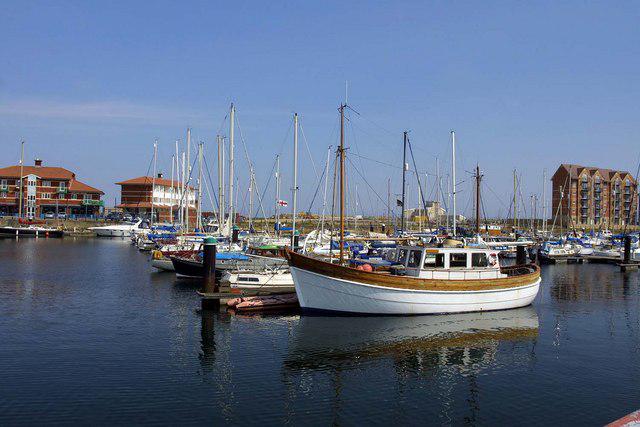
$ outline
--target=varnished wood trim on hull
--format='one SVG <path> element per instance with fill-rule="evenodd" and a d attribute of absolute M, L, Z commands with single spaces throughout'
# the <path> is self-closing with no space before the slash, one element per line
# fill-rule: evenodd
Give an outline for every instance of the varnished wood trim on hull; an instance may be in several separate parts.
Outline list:
<path fill-rule="evenodd" d="M 349 281 L 383 287 L 406 290 L 458 291 L 475 291 L 507 289 L 520 287 L 532 284 L 538 281 L 540 277 L 540 268 L 535 264 L 502 268 L 502 273 L 514 274 L 505 278 L 461 280 L 426 279 L 406 276 L 398 276 L 382 273 L 368 272 L 334 264 L 299 254 L 288 250 L 286 254 L 289 261 L 290 266 L 324 276 Z"/>

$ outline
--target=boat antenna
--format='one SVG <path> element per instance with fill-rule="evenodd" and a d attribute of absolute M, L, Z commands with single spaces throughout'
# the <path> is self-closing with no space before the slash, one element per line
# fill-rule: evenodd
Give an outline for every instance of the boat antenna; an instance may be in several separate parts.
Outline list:
<path fill-rule="evenodd" d="M 477 163 L 476 170 L 476 234 L 479 235 L 480 233 L 480 227 L 481 219 L 480 214 L 481 198 L 480 194 L 481 188 L 481 182 L 482 176 L 480 173 L 479 165 Z"/>

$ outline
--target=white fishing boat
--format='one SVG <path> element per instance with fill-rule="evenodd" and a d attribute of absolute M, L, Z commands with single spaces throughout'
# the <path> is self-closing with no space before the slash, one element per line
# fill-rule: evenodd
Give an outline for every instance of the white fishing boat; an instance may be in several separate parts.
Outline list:
<path fill-rule="evenodd" d="M 130 237 L 133 231 L 141 229 L 142 220 L 138 220 L 137 222 L 133 223 L 112 225 L 96 227 L 89 227 L 88 229 L 96 233 L 96 236 L 101 237 Z"/>
<path fill-rule="evenodd" d="M 508 309 L 526 306 L 532 303 L 539 290 L 540 280 L 540 268 L 535 265 L 501 267 L 497 254 L 493 249 L 452 248 L 427 248 L 415 246 L 399 248 L 398 261 L 401 268 L 391 272 L 370 272 L 329 263 L 289 251 L 287 253 L 298 299 L 302 308 L 318 310 L 371 314 L 425 314 L 469 312 Z"/>
<path fill-rule="evenodd" d="M 294 284 L 292 276 L 289 270 L 266 270 L 261 272 L 226 272 L 223 276 L 222 280 L 228 282 L 231 288 L 235 289 L 255 291 L 268 291 L 295 292 Z"/>

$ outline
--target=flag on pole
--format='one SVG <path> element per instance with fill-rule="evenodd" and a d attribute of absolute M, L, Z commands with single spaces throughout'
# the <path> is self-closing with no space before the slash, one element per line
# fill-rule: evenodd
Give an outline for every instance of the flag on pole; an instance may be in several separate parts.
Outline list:
<path fill-rule="evenodd" d="M 278 200 L 278 205 L 284 207 L 288 206 L 288 202 L 284 200 Z"/>
<path fill-rule="evenodd" d="M 399 199 L 396 200 L 397 206 L 397 207 L 401 207 L 403 206 L 403 202 Z"/>

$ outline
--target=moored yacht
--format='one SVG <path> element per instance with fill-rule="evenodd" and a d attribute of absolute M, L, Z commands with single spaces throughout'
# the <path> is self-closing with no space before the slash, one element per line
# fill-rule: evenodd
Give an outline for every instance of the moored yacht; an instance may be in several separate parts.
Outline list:
<path fill-rule="evenodd" d="M 137 222 L 129 224 L 120 224 L 103 226 L 95 227 L 89 227 L 88 229 L 96 233 L 96 236 L 101 237 L 129 237 L 131 233 L 137 230 L 141 229 L 142 220 L 138 220 Z"/>
<path fill-rule="evenodd" d="M 496 251 L 492 249 L 468 248 L 428 248 L 416 246 L 398 247 L 397 266 L 389 272 L 366 271 L 333 264 L 288 251 L 287 255 L 301 308 L 309 309 L 369 314 L 427 314 L 468 312 L 507 309 L 530 305 L 538 293 L 540 282 L 540 268 L 535 265 L 522 265 L 502 268 Z"/>

